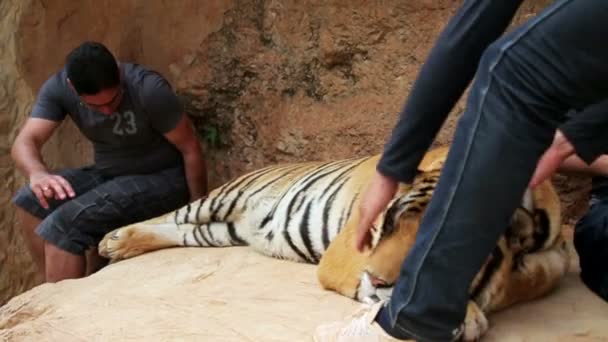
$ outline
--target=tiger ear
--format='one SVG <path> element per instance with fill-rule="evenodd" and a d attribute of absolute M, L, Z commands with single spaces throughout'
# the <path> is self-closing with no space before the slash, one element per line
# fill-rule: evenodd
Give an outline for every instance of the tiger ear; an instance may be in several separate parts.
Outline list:
<path fill-rule="evenodd" d="M 418 167 L 418 171 L 423 172 L 427 172 L 439 170 L 441 169 L 444 163 L 448 153 L 450 147 L 441 147 L 432 149 L 425 154 L 423 158 Z"/>
<path fill-rule="evenodd" d="M 506 232 L 507 235 L 512 234 L 517 234 L 524 227 L 534 225 L 534 217 L 533 213 L 529 211 L 529 210 L 522 206 L 523 207 L 517 207 L 514 212 L 510 219 L 509 227 Z"/>
<path fill-rule="evenodd" d="M 399 224 L 401 216 L 406 210 L 410 201 L 407 201 L 408 193 L 406 189 L 406 191 L 398 193 L 389 203 L 386 208 L 374 223 L 374 228 L 372 232 L 371 250 L 373 251 L 378 244 L 384 239 L 389 238 L 396 230 L 398 224 Z"/>
<path fill-rule="evenodd" d="M 372 231 L 371 248 L 369 248 L 373 251 L 380 241 L 385 238 L 389 236 L 393 233 L 395 226 L 395 219 L 397 219 L 394 214 L 395 208 L 394 204 L 397 202 L 394 198 L 389 204 L 388 208 L 385 210 L 383 212 L 374 224 Z"/>

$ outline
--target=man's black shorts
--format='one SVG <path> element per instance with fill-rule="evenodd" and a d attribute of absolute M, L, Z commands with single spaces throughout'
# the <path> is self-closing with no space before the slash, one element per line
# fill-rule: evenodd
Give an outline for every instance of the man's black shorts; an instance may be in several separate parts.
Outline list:
<path fill-rule="evenodd" d="M 43 239 L 60 248 L 74 254 L 82 255 L 90 246 L 96 246 L 106 233 L 122 226 L 155 217 L 178 208 L 188 203 L 189 193 L 183 167 L 172 168 L 149 174 L 129 175 L 107 178 L 92 166 L 76 169 L 68 169 L 57 172 L 70 183 L 76 194 L 75 198 L 59 201 L 50 198 L 48 211 L 42 207 L 28 185 L 20 188 L 12 200 L 16 205 L 42 220 L 36 231 Z"/>

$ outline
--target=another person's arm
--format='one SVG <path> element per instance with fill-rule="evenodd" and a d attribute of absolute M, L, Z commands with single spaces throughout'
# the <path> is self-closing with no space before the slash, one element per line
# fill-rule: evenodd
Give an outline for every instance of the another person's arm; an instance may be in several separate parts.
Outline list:
<path fill-rule="evenodd" d="M 572 145 L 576 153 L 587 165 L 591 165 L 599 156 L 608 152 L 608 114 L 608 99 L 586 107 L 585 109 L 574 115 L 567 121 L 559 127 L 559 130 Z"/>
<path fill-rule="evenodd" d="M 440 35 L 421 70 L 408 97 L 397 124 L 392 133 L 377 168 L 377 172 L 361 202 L 360 211 L 360 220 L 357 241 L 357 249 L 362 250 L 369 245 L 370 237 L 369 231 L 373 221 L 384 208 L 393 196 L 397 188 L 397 182 L 409 183 L 413 180 L 419 164 L 448 115 L 473 78 L 484 50 L 505 31 L 523 0 L 502 1 L 498 0 L 466 0 Z"/>
<path fill-rule="evenodd" d="M 555 135 L 553 142 L 540 158 L 533 176 L 530 182 L 530 187 L 535 187 L 553 175 L 562 165 L 567 159 L 575 155 L 579 157 L 573 160 L 584 163 L 587 166 L 586 171 L 599 171 L 597 167 L 603 167 L 605 157 L 599 157 L 608 152 L 608 114 L 608 100 L 605 100 L 589 106 L 566 122 L 560 126 Z M 566 166 L 576 166 L 571 160 Z"/>
<path fill-rule="evenodd" d="M 557 171 L 564 173 L 573 173 L 582 174 L 590 176 L 597 176 L 608 177 L 608 155 L 605 154 L 600 156 L 592 163 L 588 164 L 576 155 L 572 155 L 564 160 Z"/>
<path fill-rule="evenodd" d="M 420 71 L 408 97 L 399 119 L 386 146 L 378 167 L 380 173 L 400 182 L 409 183 L 414 177 L 419 163 L 431 144 L 448 115 L 473 78 L 482 55 L 486 48 L 499 37 L 507 28 L 522 1 L 518 0 L 507 1 L 487 0 L 467 0 L 450 20 L 436 42 Z"/>

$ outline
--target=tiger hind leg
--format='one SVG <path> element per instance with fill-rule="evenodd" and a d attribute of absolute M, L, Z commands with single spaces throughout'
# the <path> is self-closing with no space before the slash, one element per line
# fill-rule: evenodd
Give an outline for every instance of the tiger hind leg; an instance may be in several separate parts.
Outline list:
<path fill-rule="evenodd" d="M 245 239 L 238 233 L 236 224 L 231 222 L 214 222 L 202 224 L 189 224 L 161 223 L 147 224 L 143 222 L 121 228 L 108 233 L 99 244 L 99 254 L 114 261 L 130 258 L 147 252 L 170 247 L 221 247 L 247 245 Z"/>

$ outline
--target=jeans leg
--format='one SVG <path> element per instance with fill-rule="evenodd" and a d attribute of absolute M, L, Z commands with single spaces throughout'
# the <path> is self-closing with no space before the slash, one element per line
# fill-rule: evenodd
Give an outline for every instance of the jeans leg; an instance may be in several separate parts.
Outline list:
<path fill-rule="evenodd" d="M 584 17 L 592 13 L 606 15 L 606 4 L 592 0 L 558 1 L 534 19 L 500 39 L 489 48 L 483 57 L 467 103 L 467 108 L 460 121 L 439 184 L 422 220 L 416 243 L 403 265 L 391 299 L 376 319 L 390 335 L 403 338 L 408 337 L 423 341 L 444 341 L 453 339 L 465 316 L 470 283 L 506 228 L 509 218 L 520 201 L 540 156 L 550 143 L 556 128 L 564 119 L 569 108 L 597 99 L 578 86 L 588 77 L 596 77 L 598 73 L 608 71 L 608 66 L 579 65 L 576 69 L 568 68 L 578 60 L 592 54 L 608 56 L 608 48 L 596 46 L 592 37 L 587 43 L 581 33 L 592 27 L 600 27 L 608 21 L 608 16 L 601 22 L 588 22 L 599 18 Z M 551 35 L 557 31 L 568 31 L 565 35 Z M 582 99 L 576 95 L 584 92 L 587 98 Z M 562 93 L 567 93 L 568 97 L 557 99 Z M 598 96 L 607 95 L 598 90 Z M 599 36 L 608 32 L 596 32 Z"/>
<path fill-rule="evenodd" d="M 579 257 L 579 261 L 581 272 L 581 279 L 590 290 L 608 302 L 608 265 L 606 261 L 608 260 L 608 203 L 605 199 L 592 205 L 587 213 L 576 224 L 574 236 L 574 245 Z"/>

